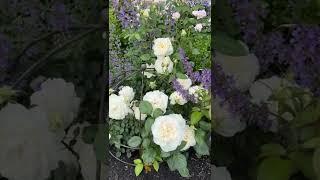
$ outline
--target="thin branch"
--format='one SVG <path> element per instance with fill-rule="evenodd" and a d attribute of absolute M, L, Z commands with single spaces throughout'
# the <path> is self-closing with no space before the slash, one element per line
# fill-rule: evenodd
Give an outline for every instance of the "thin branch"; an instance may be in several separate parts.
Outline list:
<path fill-rule="evenodd" d="M 35 69 L 44 64 L 48 62 L 49 58 L 67 46 L 77 41 L 93 32 L 98 30 L 98 28 L 94 28 L 86 31 L 85 32 L 80 34 L 69 40 L 57 47 L 53 49 L 49 52 L 43 57 L 38 61 L 36 62 L 25 71 L 18 79 L 13 85 L 13 88 L 17 88 L 18 85 L 26 78 L 32 74 Z"/>
<path fill-rule="evenodd" d="M 119 161 L 123 163 L 131 166 L 135 166 L 135 164 L 129 163 L 124 161 L 117 157 L 110 151 L 109 150 L 109 154 L 114 158 Z"/>

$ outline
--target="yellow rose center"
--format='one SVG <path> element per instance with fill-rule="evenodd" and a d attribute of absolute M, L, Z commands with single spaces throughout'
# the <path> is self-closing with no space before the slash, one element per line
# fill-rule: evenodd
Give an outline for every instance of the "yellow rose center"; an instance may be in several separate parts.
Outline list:
<path fill-rule="evenodd" d="M 176 131 L 177 131 L 176 127 L 171 124 L 167 123 L 163 124 L 162 124 L 159 130 L 161 139 L 163 139 L 165 141 L 169 141 L 176 138 Z"/>

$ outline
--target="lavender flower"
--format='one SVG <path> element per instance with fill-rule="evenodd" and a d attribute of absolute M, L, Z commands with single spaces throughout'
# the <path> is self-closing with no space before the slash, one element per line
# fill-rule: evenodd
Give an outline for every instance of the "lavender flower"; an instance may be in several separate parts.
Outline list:
<path fill-rule="evenodd" d="M 172 82 L 173 87 L 176 91 L 180 93 L 184 99 L 189 100 L 195 103 L 196 102 L 196 98 L 193 95 L 189 94 L 188 90 L 184 89 L 181 84 L 176 80 L 178 79 L 173 79 Z"/>

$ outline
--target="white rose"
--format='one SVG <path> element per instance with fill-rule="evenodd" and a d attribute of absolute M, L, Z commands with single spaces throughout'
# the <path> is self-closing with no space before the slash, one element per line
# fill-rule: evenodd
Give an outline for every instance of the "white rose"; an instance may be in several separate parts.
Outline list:
<path fill-rule="evenodd" d="M 192 14 L 193 15 L 197 17 L 197 19 L 200 19 L 206 17 L 206 11 L 204 10 L 201 10 L 197 11 L 193 11 Z"/>
<path fill-rule="evenodd" d="M 170 58 L 170 57 L 166 56 L 168 57 L 161 58 L 163 57 L 158 57 L 158 58 L 155 62 L 155 70 L 158 72 L 156 73 L 163 74 L 167 72 L 170 73 L 173 71 L 173 63 Z"/>
<path fill-rule="evenodd" d="M 173 47 L 171 43 L 170 38 L 158 38 L 154 40 L 153 49 L 155 56 L 162 56 L 162 57 L 171 55 L 173 52 Z"/>
<path fill-rule="evenodd" d="M 120 120 L 125 118 L 129 113 L 129 108 L 126 103 L 124 98 L 122 96 L 118 96 L 114 94 L 113 94 L 109 96 L 109 117 L 112 119 Z"/>
<path fill-rule="evenodd" d="M 176 91 L 172 93 L 169 98 L 170 98 L 170 104 L 174 105 L 176 104 L 183 105 L 187 103 L 187 100 L 178 92 Z"/>
<path fill-rule="evenodd" d="M 171 115 L 160 116 L 156 118 L 154 123 L 151 127 L 153 138 L 154 143 L 159 145 L 164 152 L 169 152 L 175 150 L 181 143 L 184 137 L 184 134 L 186 126 L 186 120 L 179 114 L 169 114 Z"/>
<path fill-rule="evenodd" d="M 134 106 L 132 109 L 133 109 L 135 117 L 137 120 L 145 120 L 147 116 L 146 114 L 142 114 L 141 112 L 141 119 L 140 116 L 140 112 L 139 107 Z"/>
<path fill-rule="evenodd" d="M 178 20 L 180 17 L 181 16 L 179 12 L 175 12 L 172 14 L 172 18 L 175 20 Z"/>
<path fill-rule="evenodd" d="M 221 107 L 219 102 L 222 100 L 216 99 L 212 101 L 214 102 L 212 106 L 213 113 L 214 117 L 213 115 L 214 122 L 215 120 L 217 124 L 217 127 L 213 130 L 217 133 L 223 136 L 227 137 L 231 137 L 235 135 L 235 134 L 244 130 L 246 126 L 246 124 L 241 121 L 240 122 L 240 117 L 229 112 L 228 106 L 225 105 Z"/>
<path fill-rule="evenodd" d="M 248 90 L 255 78 L 259 73 L 260 68 L 259 63 L 257 58 L 254 54 L 250 54 L 246 56 L 230 56 L 222 54 L 218 52 L 216 52 L 216 54 L 215 61 L 220 64 L 221 64 L 223 71 L 228 75 L 230 75 L 234 77 L 236 87 L 242 91 L 244 91 Z"/>
<path fill-rule="evenodd" d="M 119 96 L 122 96 L 127 104 L 131 104 L 130 103 L 133 99 L 135 94 L 133 88 L 132 88 L 128 86 L 124 86 L 119 92 Z"/>
<path fill-rule="evenodd" d="M 186 126 L 184 135 L 184 139 L 183 140 L 187 142 L 184 148 L 181 149 L 181 151 L 187 150 L 188 149 L 192 146 L 196 145 L 195 134 L 194 129 L 190 127 L 187 124 Z"/>
<path fill-rule="evenodd" d="M 152 105 L 153 109 L 154 110 L 158 108 L 162 110 L 165 114 L 168 103 L 168 96 L 162 92 L 161 92 L 158 90 L 155 91 L 147 92 L 143 98 L 144 101 L 148 101 Z"/>
<path fill-rule="evenodd" d="M 198 24 L 196 24 L 196 26 L 194 28 L 196 31 L 201 32 L 203 27 L 204 26 L 200 23 Z"/>
<path fill-rule="evenodd" d="M 37 105 L 41 110 L 41 111 L 45 112 L 49 121 L 51 130 L 56 132 L 58 131 L 62 133 L 64 132 L 64 130 L 77 116 L 80 104 L 80 98 L 77 97 L 73 83 L 68 83 L 61 79 L 49 79 L 41 84 L 41 90 L 36 92 L 31 95 L 30 100 L 32 105 Z"/>
<path fill-rule="evenodd" d="M 226 167 L 217 167 L 213 165 L 213 167 L 212 180 L 232 180 L 230 173 L 227 169 Z"/>
<path fill-rule="evenodd" d="M 190 87 L 188 91 L 189 91 L 189 94 L 193 95 L 197 101 L 202 99 L 199 99 L 203 91 L 207 91 L 201 86 L 193 86 L 191 87 Z"/>
<path fill-rule="evenodd" d="M 183 89 L 187 90 L 191 87 L 192 83 L 191 79 L 189 78 L 185 79 L 177 79 L 177 80 L 183 88 Z"/>

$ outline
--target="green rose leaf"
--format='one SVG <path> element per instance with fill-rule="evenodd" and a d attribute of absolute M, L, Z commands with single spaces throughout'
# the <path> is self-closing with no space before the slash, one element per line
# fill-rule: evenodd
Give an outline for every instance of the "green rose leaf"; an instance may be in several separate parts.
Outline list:
<path fill-rule="evenodd" d="M 190 177 L 190 174 L 188 169 L 186 168 L 182 168 L 184 169 L 178 169 L 179 174 L 183 177 Z"/>
<path fill-rule="evenodd" d="M 216 32 L 215 37 L 214 35 L 215 42 L 215 46 L 217 51 L 223 54 L 231 56 L 244 56 L 248 55 L 248 51 L 246 47 L 241 42 L 230 37 L 224 33 L 220 32 Z"/>
<path fill-rule="evenodd" d="M 153 124 L 155 120 L 152 118 L 148 118 L 145 122 L 145 129 L 146 133 L 150 133 L 152 124 Z"/>
<path fill-rule="evenodd" d="M 200 121 L 203 116 L 203 114 L 202 113 L 198 111 L 194 111 L 193 113 L 192 111 L 191 118 L 191 125 L 195 125 Z"/>
<path fill-rule="evenodd" d="M 139 164 L 135 166 L 135 175 L 138 176 L 139 176 L 142 171 L 144 166 L 142 165 L 144 164 Z"/>
<path fill-rule="evenodd" d="M 154 161 L 153 164 L 153 166 L 156 172 L 158 172 L 159 168 L 159 164 L 158 161 Z"/>
<path fill-rule="evenodd" d="M 149 149 L 145 149 L 143 152 L 142 156 L 141 156 L 144 163 L 147 164 L 152 164 L 154 162 L 156 155 L 156 151 L 152 148 L 147 148 Z"/>
<path fill-rule="evenodd" d="M 150 144 L 151 140 L 150 142 L 150 139 L 144 139 L 142 144 L 143 148 L 147 148 Z"/>
<path fill-rule="evenodd" d="M 313 157 L 313 167 L 316 175 L 319 180 L 320 178 L 320 148 L 319 148 L 315 150 Z"/>
<path fill-rule="evenodd" d="M 172 153 L 168 152 L 161 151 L 161 157 L 166 158 L 170 156 L 171 154 Z"/>
<path fill-rule="evenodd" d="M 153 113 L 153 117 L 156 118 L 162 115 L 163 115 L 163 111 L 161 110 L 162 109 L 156 108 Z"/>
<path fill-rule="evenodd" d="M 185 168 L 187 167 L 187 162 L 186 158 L 183 154 L 179 153 L 177 153 L 172 156 L 172 157 L 167 160 L 168 165 L 171 171 L 172 171 Z"/>
<path fill-rule="evenodd" d="M 259 165 L 258 169 L 257 180 L 289 180 L 291 176 L 295 171 L 295 169 L 291 160 L 282 159 L 278 157 L 271 157 L 266 159 Z"/>
<path fill-rule="evenodd" d="M 150 103 L 147 101 L 142 101 L 139 105 L 139 109 L 142 114 L 146 114 L 151 115 L 153 110 L 153 108 L 151 104 L 152 103 Z"/>
<path fill-rule="evenodd" d="M 187 143 L 186 141 L 182 141 L 180 145 L 177 147 L 176 151 L 179 151 L 184 148 Z"/>
<path fill-rule="evenodd" d="M 200 121 L 199 124 L 200 128 L 206 131 L 210 131 L 211 129 L 211 123 L 210 123 L 204 121 Z"/>
<path fill-rule="evenodd" d="M 197 154 L 202 156 L 203 154 L 203 156 L 208 155 L 210 155 L 209 148 L 209 146 L 204 141 L 200 141 L 202 142 L 198 143 L 194 146 L 193 147 Z"/>
<path fill-rule="evenodd" d="M 266 144 L 261 147 L 261 152 L 259 156 L 260 157 L 279 156 L 282 156 L 286 154 L 286 149 L 285 151 L 284 147 L 279 144 L 275 144 L 271 143 L 272 144 Z"/>
<path fill-rule="evenodd" d="M 135 165 L 142 164 L 142 160 L 140 159 L 135 159 L 134 162 Z"/>
<path fill-rule="evenodd" d="M 188 77 L 184 74 L 180 73 L 176 73 L 176 77 L 179 79 L 187 79 Z"/>
<path fill-rule="evenodd" d="M 135 136 L 131 137 L 128 141 L 128 145 L 131 147 L 137 147 L 141 144 L 142 140 L 141 137 L 137 136 Z"/>

